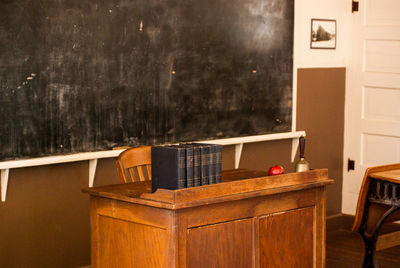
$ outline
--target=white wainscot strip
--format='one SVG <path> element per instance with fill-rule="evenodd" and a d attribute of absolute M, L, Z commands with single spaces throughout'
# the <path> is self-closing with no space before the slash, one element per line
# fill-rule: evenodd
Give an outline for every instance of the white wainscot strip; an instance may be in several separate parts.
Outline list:
<path fill-rule="evenodd" d="M 1 200 L 3 203 L 6 199 L 6 196 L 9 177 L 9 170 L 13 168 L 19 168 L 37 166 L 56 164 L 73 162 L 80 161 L 85 161 L 89 160 L 89 171 L 88 175 L 89 179 L 88 187 L 92 187 L 93 185 L 98 159 L 104 158 L 117 157 L 124 149 L 120 150 L 114 150 L 82 153 L 66 155 L 44 157 L 28 159 L 8 161 L 0 162 L 1 176 Z"/>
<path fill-rule="evenodd" d="M 297 131 L 295 132 L 290 132 L 271 134 L 259 135 L 243 137 L 231 138 L 222 139 L 207 141 L 197 141 L 195 142 L 204 143 L 216 144 L 227 145 L 235 145 L 235 168 L 238 168 L 240 163 L 241 153 L 243 148 L 243 144 L 248 143 L 260 142 L 276 140 L 288 139 L 292 139 L 292 143 L 291 160 L 293 163 L 299 143 L 299 138 L 306 135 L 305 131 Z"/>

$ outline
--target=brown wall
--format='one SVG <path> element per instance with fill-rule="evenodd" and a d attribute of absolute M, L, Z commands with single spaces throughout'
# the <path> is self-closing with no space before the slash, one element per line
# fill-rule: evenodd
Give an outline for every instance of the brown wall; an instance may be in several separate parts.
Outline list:
<path fill-rule="evenodd" d="M 80 191 L 88 185 L 88 161 L 74 163 L 15 169 L 11 170 L 6 202 L 0 202 L 0 267 L 74 267 L 90 264 L 89 225 L 89 197 Z M 298 95 L 297 130 L 306 130 L 307 136 L 306 157 L 314 168 L 328 168 L 330 177 L 335 179 L 336 184 L 328 188 L 327 215 L 340 213 L 341 202 L 343 135 L 345 68 L 335 69 L 299 69 L 298 74 Z M 267 170 L 270 165 L 282 164 L 287 172 L 293 171 L 294 165 L 290 160 L 291 142 L 286 140 L 246 144 L 243 149 L 240 167 L 245 168 Z M 94 186 L 108 184 L 119 183 L 113 159 L 99 160 Z M 223 152 L 223 169 L 234 168 L 234 146 L 225 146 Z"/>

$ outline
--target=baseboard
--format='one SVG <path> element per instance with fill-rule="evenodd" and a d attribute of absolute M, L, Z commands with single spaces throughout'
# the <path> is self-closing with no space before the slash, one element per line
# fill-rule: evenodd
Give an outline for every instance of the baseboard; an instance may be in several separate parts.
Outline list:
<path fill-rule="evenodd" d="M 336 230 L 341 229 L 347 230 L 351 230 L 355 217 L 354 215 L 342 214 L 337 214 L 335 215 L 327 216 L 326 221 L 326 228 L 327 232 Z"/>

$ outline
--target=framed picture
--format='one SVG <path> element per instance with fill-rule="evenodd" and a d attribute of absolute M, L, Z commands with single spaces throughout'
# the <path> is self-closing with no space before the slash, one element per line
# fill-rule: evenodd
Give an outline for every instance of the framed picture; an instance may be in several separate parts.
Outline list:
<path fill-rule="evenodd" d="M 311 36 L 310 49 L 336 49 L 336 20 L 320 19 L 311 19 Z"/>

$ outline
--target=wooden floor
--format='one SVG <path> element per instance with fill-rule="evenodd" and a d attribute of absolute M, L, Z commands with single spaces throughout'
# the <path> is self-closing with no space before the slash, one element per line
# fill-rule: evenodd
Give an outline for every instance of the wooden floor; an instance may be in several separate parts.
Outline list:
<path fill-rule="evenodd" d="M 339 229 L 340 230 L 327 231 L 326 244 L 326 268 L 361 268 L 364 256 L 364 244 L 362 238 L 358 233 L 354 233 L 349 230 Z M 400 268 L 400 246 L 378 251 L 377 256 L 380 268 Z"/>

